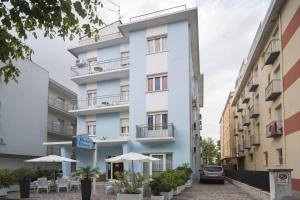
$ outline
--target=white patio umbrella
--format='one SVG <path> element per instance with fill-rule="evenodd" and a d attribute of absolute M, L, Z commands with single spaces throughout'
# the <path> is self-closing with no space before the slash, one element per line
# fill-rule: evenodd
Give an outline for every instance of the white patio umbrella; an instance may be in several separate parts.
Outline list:
<path fill-rule="evenodd" d="M 27 160 L 24 161 L 27 162 L 31 162 L 48 163 L 56 163 L 73 162 L 79 162 L 79 161 L 64 157 L 55 155 L 50 155 L 46 156 L 38 158 Z M 53 174 L 55 175 L 55 173 Z M 55 178 L 55 176 L 53 177 Z"/>
<path fill-rule="evenodd" d="M 107 162 L 112 163 L 117 163 L 121 162 L 130 161 L 132 162 L 132 173 L 133 171 L 133 161 L 146 162 L 158 161 L 161 159 L 155 158 L 141 154 L 132 152 L 125 154 L 110 158 L 104 160 Z"/>

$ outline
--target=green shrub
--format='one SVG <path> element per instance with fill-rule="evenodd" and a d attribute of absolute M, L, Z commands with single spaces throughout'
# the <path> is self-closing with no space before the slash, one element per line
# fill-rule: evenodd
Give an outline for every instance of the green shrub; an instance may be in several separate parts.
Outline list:
<path fill-rule="evenodd" d="M 161 185 L 162 187 L 161 191 L 163 192 L 167 192 L 171 191 L 171 190 L 176 188 L 176 181 L 175 179 L 173 170 L 168 170 L 170 171 L 165 171 L 158 173 L 152 175 L 152 179 L 158 181 Z"/>
<path fill-rule="evenodd" d="M 118 181 L 118 186 L 120 190 L 127 194 L 138 194 L 140 193 L 139 188 L 141 188 L 143 185 L 144 177 L 139 173 L 137 173 L 126 171 L 122 173 L 120 172 L 115 173 L 119 182 Z"/>
<path fill-rule="evenodd" d="M 185 171 L 183 170 L 175 170 L 174 169 L 173 174 L 176 184 L 176 186 L 180 186 L 185 184 L 187 178 L 185 177 L 187 177 Z"/>
<path fill-rule="evenodd" d="M 34 175 L 33 171 L 29 169 L 24 168 L 20 168 L 13 171 L 13 178 L 14 182 L 18 182 L 25 179 L 28 180 L 28 179 L 32 179 L 32 178 Z"/>
<path fill-rule="evenodd" d="M 178 170 L 184 170 L 186 175 L 186 181 L 189 179 L 193 171 L 192 170 L 189 166 L 189 164 L 185 163 L 183 164 L 181 164 L 183 165 L 176 168 Z"/>
<path fill-rule="evenodd" d="M 0 188 L 4 188 L 8 187 L 14 183 L 14 181 L 12 175 L 12 170 L 6 169 L 0 169 Z"/>
<path fill-rule="evenodd" d="M 153 196 L 159 196 L 162 194 L 160 194 L 162 191 L 162 186 L 160 182 L 156 180 L 152 180 L 150 183 L 151 192 Z"/>

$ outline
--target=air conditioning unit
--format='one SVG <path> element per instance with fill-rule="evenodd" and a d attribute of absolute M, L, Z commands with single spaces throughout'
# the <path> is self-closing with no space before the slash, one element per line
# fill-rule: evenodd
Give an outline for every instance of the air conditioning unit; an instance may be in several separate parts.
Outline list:
<path fill-rule="evenodd" d="M 76 66 L 79 67 L 83 67 L 87 64 L 86 63 L 83 59 L 77 59 L 76 62 Z"/>

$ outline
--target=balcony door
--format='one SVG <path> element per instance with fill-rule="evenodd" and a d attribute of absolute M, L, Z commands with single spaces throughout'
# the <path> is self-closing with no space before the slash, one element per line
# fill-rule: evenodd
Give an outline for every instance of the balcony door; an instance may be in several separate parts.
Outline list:
<path fill-rule="evenodd" d="M 121 86 L 120 89 L 120 102 L 128 102 L 129 98 L 129 85 L 123 85 L 125 86 Z"/>
<path fill-rule="evenodd" d="M 152 113 L 147 115 L 148 123 L 148 130 L 152 130 L 167 129 L 168 119 L 168 114 L 166 113 Z"/>
<path fill-rule="evenodd" d="M 88 107 L 92 107 L 96 105 L 97 103 L 97 94 L 96 90 L 89 90 L 88 92 L 87 90 L 87 94 L 88 100 L 87 98 L 88 102 Z"/>
<path fill-rule="evenodd" d="M 95 136 L 96 134 L 96 121 L 90 121 L 88 122 L 87 123 L 87 134 L 90 136 Z"/>

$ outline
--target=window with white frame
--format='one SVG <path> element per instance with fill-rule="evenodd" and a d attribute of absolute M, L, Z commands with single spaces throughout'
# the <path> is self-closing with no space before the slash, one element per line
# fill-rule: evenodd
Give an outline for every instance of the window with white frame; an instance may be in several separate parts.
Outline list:
<path fill-rule="evenodd" d="M 123 101 L 128 101 L 129 97 L 129 85 L 123 85 L 125 86 L 120 86 L 120 99 L 121 103 Z"/>
<path fill-rule="evenodd" d="M 120 119 L 121 131 L 121 135 L 128 135 L 129 131 L 129 119 L 127 118 L 122 118 L 124 119 Z"/>
<path fill-rule="evenodd" d="M 97 91 L 95 90 L 88 90 L 87 92 L 88 102 L 88 106 L 95 106 L 97 103 L 97 96 L 96 98 L 97 94 Z"/>
<path fill-rule="evenodd" d="M 124 67 L 128 66 L 129 64 L 129 51 L 123 51 L 125 52 L 121 52 L 121 66 Z"/>
<path fill-rule="evenodd" d="M 147 39 L 148 45 L 148 54 L 156 53 L 160 52 L 167 51 L 167 36 L 165 35 L 161 36 L 160 36 L 149 38 Z"/>
<path fill-rule="evenodd" d="M 99 71 L 96 67 L 97 67 L 97 61 L 98 61 L 97 57 L 91 57 L 93 58 L 88 58 L 87 61 L 89 68 L 89 73 L 93 73 Z"/>
<path fill-rule="evenodd" d="M 147 84 L 147 90 L 148 92 L 159 91 L 167 90 L 168 88 L 168 75 L 164 74 L 166 75 L 150 76 L 148 77 Z"/>
<path fill-rule="evenodd" d="M 96 134 L 96 121 L 90 121 L 88 122 L 87 123 L 87 134 L 90 136 L 95 136 Z"/>
<path fill-rule="evenodd" d="M 160 153 L 156 154 L 150 154 L 150 156 L 156 158 L 161 159 L 158 161 L 153 161 L 151 166 L 150 164 L 150 172 L 151 174 L 167 170 L 171 170 L 173 167 L 172 158 L 172 154 L 170 153 Z"/>
<path fill-rule="evenodd" d="M 147 114 L 147 118 L 148 130 L 166 129 L 167 129 L 168 120 L 168 116 L 167 112 L 159 112 L 157 113 L 149 113 Z"/>

